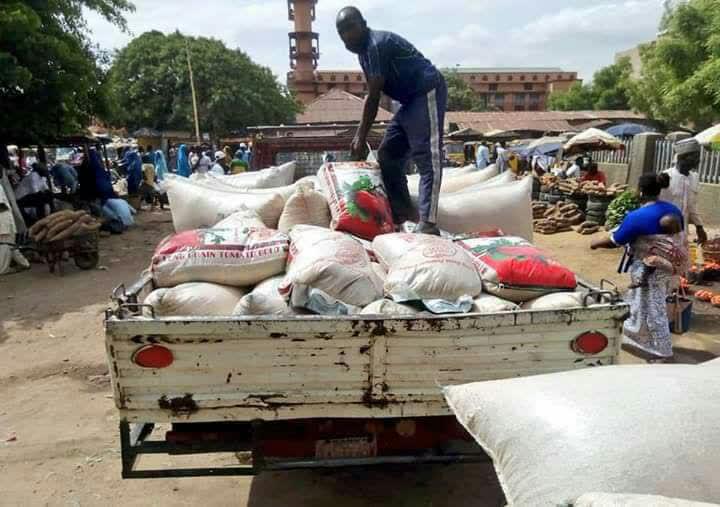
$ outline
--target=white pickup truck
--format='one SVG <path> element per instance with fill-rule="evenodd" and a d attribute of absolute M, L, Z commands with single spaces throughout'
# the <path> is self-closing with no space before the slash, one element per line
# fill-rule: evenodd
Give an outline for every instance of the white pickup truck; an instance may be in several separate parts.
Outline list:
<path fill-rule="evenodd" d="M 333 317 L 314 316 L 249 318 L 215 317 L 159 318 L 141 302 L 153 287 L 148 275 L 126 290 L 122 285 L 113 293 L 113 306 L 106 314 L 106 346 L 116 406 L 119 410 L 123 478 L 175 477 L 209 475 L 250 475 L 265 470 L 413 462 L 453 462 L 486 459 L 451 414 L 444 401 L 440 386 L 614 364 L 620 349 L 620 328 L 629 311 L 615 291 L 582 283 L 579 289 L 587 293 L 584 306 L 559 310 L 403 318 Z M 252 459 L 246 465 L 185 468 L 139 469 L 138 457 L 145 454 L 193 454 L 252 452 Z M 168 429 L 158 437 L 156 424 L 161 423 Z"/>

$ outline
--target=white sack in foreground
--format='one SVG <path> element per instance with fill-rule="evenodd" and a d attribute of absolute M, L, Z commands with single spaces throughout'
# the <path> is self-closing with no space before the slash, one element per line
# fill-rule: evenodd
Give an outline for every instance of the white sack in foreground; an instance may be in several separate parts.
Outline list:
<path fill-rule="evenodd" d="M 199 186 L 183 177 L 167 177 L 163 184 L 169 199 L 174 225 L 176 232 L 197 229 L 210 228 L 222 220 L 245 208 L 256 211 L 263 222 L 267 227 L 276 228 L 284 206 L 284 199 L 278 194 L 259 195 L 229 191 L 215 190 Z"/>
<path fill-rule="evenodd" d="M 713 504 L 702 502 L 695 502 L 684 500 L 652 495 L 618 494 L 597 493 L 591 493 L 581 496 L 573 505 L 573 507 L 718 507 L 718 504 Z"/>
<path fill-rule="evenodd" d="M 474 192 L 466 193 L 446 194 L 440 196 L 438 211 L 438 226 L 443 230 L 453 233 L 470 233 L 490 230 L 498 228 L 508 235 L 517 236 L 532 241 L 533 237 L 531 196 L 532 188 L 532 178 L 528 177 L 520 181 L 478 190 Z"/>
<path fill-rule="evenodd" d="M 587 492 L 628 492 L 710 502 L 720 499 L 720 423 L 720 368 L 685 365 L 625 365 L 593 368 L 553 374 L 446 387 L 443 392 L 450 407 L 460 421 L 492 458 L 509 504 L 513 506 L 553 506 L 570 504 Z"/>

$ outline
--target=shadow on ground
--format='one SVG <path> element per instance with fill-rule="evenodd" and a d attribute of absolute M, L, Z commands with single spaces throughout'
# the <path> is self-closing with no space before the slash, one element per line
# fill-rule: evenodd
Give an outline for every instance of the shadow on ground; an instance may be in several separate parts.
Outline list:
<path fill-rule="evenodd" d="M 381 507 L 432 507 L 473 505 L 484 507 L 503 507 L 506 503 L 492 465 L 488 463 L 468 465 L 433 465 L 391 466 L 323 471 L 310 471 L 263 473 L 253 479 L 247 507 L 273 507 L 281 505 L 306 506 L 333 506 L 338 498 L 342 498 L 342 507 L 368 506 Z"/>

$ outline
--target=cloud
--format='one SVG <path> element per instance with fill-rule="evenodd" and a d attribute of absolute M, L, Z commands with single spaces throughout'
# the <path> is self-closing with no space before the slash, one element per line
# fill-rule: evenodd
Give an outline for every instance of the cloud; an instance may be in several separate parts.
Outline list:
<path fill-rule="evenodd" d="M 595 70 L 612 62 L 615 52 L 654 38 L 662 11 L 662 0 L 602 0 L 590 3 L 585 0 L 456 0 L 415 0 L 411 2 L 391 0 L 318 0 L 314 30 L 320 34 L 321 68 L 359 68 L 356 58 L 345 50 L 335 31 L 334 21 L 337 11 L 351 2 L 363 11 L 372 27 L 394 31 L 406 37 L 439 66 L 559 66 L 569 71 L 578 71 L 587 79 Z M 287 33 L 293 29 L 287 15 L 286 0 L 135 0 L 137 11 L 128 17 L 128 24 L 134 36 L 153 29 L 168 33 L 178 29 L 185 34 L 209 36 L 223 40 L 228 46 L 241 48 L 255 61 L 271 68 L 282 82 L 289 68 Z M 132 36 L 121 32 L 92 12 L 87 15 L 93 39 L 106 49 L 117 49 L 128 43 Z"/>

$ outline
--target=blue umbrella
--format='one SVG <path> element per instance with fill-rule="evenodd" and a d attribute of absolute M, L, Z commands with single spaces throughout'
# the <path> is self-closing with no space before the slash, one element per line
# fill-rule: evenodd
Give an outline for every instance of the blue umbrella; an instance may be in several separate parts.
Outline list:
<path fill-rule="evenodd" d="M 655 132 L 655 129 L 644 125 L 633 123 L 622 123 L 609 128 L 605 130 L 610 134 L 617 137 L 631 137 L 640 134 L 648 132 Z"/>
<path fill-rule="evenodd" d="M 548 144 L 543 144 L 530 149 L 529 156 L 542 155 L 555 155 L 562 147 L 564 143 L 546 143 Z"/>

